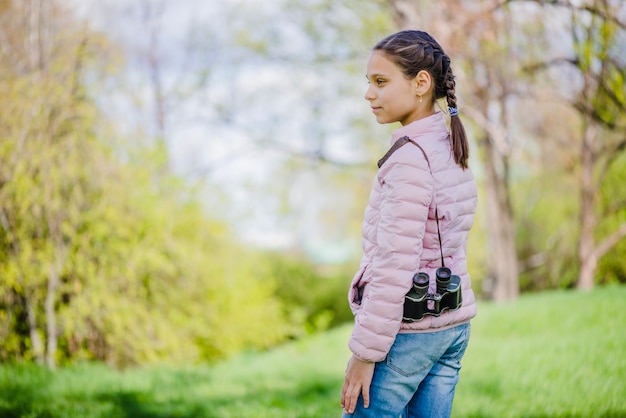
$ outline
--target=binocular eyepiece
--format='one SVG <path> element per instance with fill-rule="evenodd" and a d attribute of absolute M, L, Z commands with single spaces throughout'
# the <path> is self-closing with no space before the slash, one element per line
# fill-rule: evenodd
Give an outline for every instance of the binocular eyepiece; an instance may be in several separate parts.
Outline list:
<path fill-rule="evenodd" d="M 419 272 L 414 275 L 412 287 L 405 297 L 403 322 L 413 322 L 421 320 L 425 315 L 440 316 L 444 311 L 458 309 L 462 303 L 461 281 L 459 276 L 453 275 L 450 269 L 446 267 L 441 267 L 436 270 L 436 293 L 432 294 L 428 292 L 430 278 L 428 274 L 424 272 Z"/>

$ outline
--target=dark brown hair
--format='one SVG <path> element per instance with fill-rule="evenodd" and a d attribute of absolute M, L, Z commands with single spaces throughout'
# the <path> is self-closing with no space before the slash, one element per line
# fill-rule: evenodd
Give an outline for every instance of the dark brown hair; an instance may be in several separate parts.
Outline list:
<path fill-rule="evenodd" d="M 455 77 L 450 65 L 450 59 L 439 44 L 426 32 L 415 30 L 406 30 L 391 35 L 380 41 L 374 46 L 373 51 L 381 51 L 400 68 L 407 78 L 411 79 L 417 76 L 420 71 L 424 70 L 429 73 L 434 83 L 434 93 L 433 101 L 445 97 L 449 108 L 454 108 L 457 112 L 451 113 L 451 144 L 455 162 L 464 169 L 468 167 L 469 147 L 464 127 L 458 115 L 455 92 Z"/>

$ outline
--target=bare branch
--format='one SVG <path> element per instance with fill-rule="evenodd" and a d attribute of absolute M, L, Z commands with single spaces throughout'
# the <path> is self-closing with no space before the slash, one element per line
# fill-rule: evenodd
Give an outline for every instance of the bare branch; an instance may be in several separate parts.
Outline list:
<path fill-rule="evenodd" d="M 547 61 L 530 64 L 522 67 L 523 71 L 531 73 L 540 71 L 548 69 L 552 67 L 564 64 L 568 64 L 572 65 L 576 67 L 581 63 L 577 58 L 555 58 Z"/>
<path fill-rule="evenodd" d="M 542 5 L 548 5 L 558 7 L 562 7 L 571 10 L 584 11 L 599 17 L 604 20 L 612 23 L 621 28 L 626 30 L 626 23 L 619 20 L 617 16 L 610 14 L 609 11 L 602 9 L 592 4 L 582 4 L 578 5 L 572 4 L 572 2 L 568 0 L 502 0 L 504 1 L 497 2 L 493 9 L 499 8 L 511 3 L 519 3 L 523 2 L 536 3 Z"/>
<path fill-rule="evenodd" d="M 506 130 L 499 125 L 489 120 L 479 111 L 471 106 L 464 105 L 463 110 L 464 114 L 466 114 L 479 126 L 486 131 L 493 141 L 501 155 L 509 155 L 511 151 L 510 147 L 506 140 L 507 134 Z"/>
<path fill-rule="evenodd" d="M 599 83 L 600 87 L 604 92 L 609 99 L 619 108 L 620 108 L 622 112 L 626 112 L 626 102 L 619 98 L 615 91 L 608 86 L 605 81 L 604 77 L 595 77 Z"/>
<path fill-rule="evenodd" d="M 619 228 L 597 245 L 594 251 L 594 256 L 598 259 L 604 255 L 610 250 L 622 239 L 626 236 L 626 221 L 620 225 Z"/>
<path fill-rule="evenodd" d="M 580 63 L 579 59 L 563 58 L 555 58 L 550 60 L 527 65 L 522 68 L 525 72 L 532 73 L 548 69 L 554 66 L 565 64 L 569 64 L 578 67 Z M 605 120 L 595 107 L 590 108 L 590 104 L 584 98 L 582 102 L 572 104 L 579 112 L 589 114 L 597 122 L 613 130 L 618 128 L 617 123 Z M 619 108 L 623 111 L 626 111 L 625 107 L 626 105 L 618 96 L 607 84 L 605 79 L 602 75 L 596 74 L 590 74 L 594 81 L 598 83 L 599 89 L 604 92 L 607 98 Z M 619 67 L 615 67 L 617 68 L 619 72 Z"/>
<path fill-rule="evenodd" d="M 600 125 L 605 127 L 612 131 L 616 130 L 618 126 L 615 122 L 608 121 L 604 119 L 602 115 L 597 108 L 588 103 L 584 101 L 579 101 L 575 103 L 572 103 L 573 107 L 577 110 L 582 114 L 589 115 L 592 119 L 592 120 Z"/>

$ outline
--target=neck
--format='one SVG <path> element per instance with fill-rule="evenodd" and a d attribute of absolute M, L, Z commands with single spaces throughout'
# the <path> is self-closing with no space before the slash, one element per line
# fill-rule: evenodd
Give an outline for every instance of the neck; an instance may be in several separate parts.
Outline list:
<path fill-rule="evenodd" d="M 418 108 L 410 117 L 403 121 L 401 121 L 402 126 L 405 126 L 415 121 L 431 116 L 436 113 L 433 106 L 428 107 L 424 106 L 423 108 Z"/>

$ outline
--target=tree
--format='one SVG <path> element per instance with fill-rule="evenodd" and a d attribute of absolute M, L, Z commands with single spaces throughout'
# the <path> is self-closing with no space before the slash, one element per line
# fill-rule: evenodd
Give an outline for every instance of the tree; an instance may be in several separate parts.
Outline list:
<path fill-rule="evenodd" d="M 195 189 L 162 169 L 167 157 L 160 146 L 125 145 L 94 98 L 112 80 L 101 72 L 115 55 L 104 38 L 79 25 L 53 3 L 33 1 L 0 3 L 0 38 L 4 41 L 0 50 L 0 205 L 0 339 L 0 359 L 34 359 L 53 368 L 59 363 L 93 358 L 119 367 L 162 360 L 179 361 L 212 360 L 246 348 L 265 348 L 292 335 L 296 321 L 289 322 L 275 293 L 273 273 L 256 252 L 242 248 L 231 236 L 230 230 L 207 216 Z"/>
<path fill-rule="evenodd" d="M 626 205 L 620 204 L 618 195 L 608 205 L 612 208 L 607 212 L 599 198 L 605 176 L 626 147 L 626 71 L 620 55 L 626 43 L 626 5 L 619 1 L 594 0 L 577 3 L 562 1 L 538 2 L 546 7 L 560 8 L 570 15 L 570 28 L 571 49 L 562 56 L 552 57 L 531 66 L 530 70 L 541 71 L 555 67 L 561 68 L 568 67 L 574 71 L 572 78 L 576 79 L 574 94 L 563 97 L 580 114 L 581 126 L 579 159 L 580 171 L 579 209 L 580 229 L 578 243 L 579 274 L 577 284 L 578 289 L 588 290 L 593 288 L 598 261 L 626 236 L 626 222 L 613 222 L 613 229 L 606 233 L 596 242 L 600 230 L 607 220 L 603 213 L 610 219 L 622 218 Z M 554 81 L 560 86 L 559 80 Z"/>
<path fill-rule="evenodd" d="M 84 33 L 74 32 L 75 39 L 69 39 L 70 33 L 61 31 L 53 24 L 53 17 L 59 12 L 49 2 L 33 1 L 25 4 L 10 1 L 2 11 L 2 19 L 11 22 L 3 26 L 2 35 L 7 42 L 3 51 L 5 65 L 3 69 L 3 116 L 0 124 L 3 140 L 3 160 L 1 188 L 3 240 L 8 256 L 3 275 L 23 306 L 28 323 L 33 355 L 40 362 L 44 362 L 51 368 L 55 367 L 59 333 L 56 308 L 63 275 L 67 267 L 69 245 L 80 223 L 81 209 L 87 205 L 84 199 L 85 172 L 80 165 L 87 162 L 91 131 L 83 122 L 91 117 L 93 109 L 84 99 L 81 81 L 84 60 L 88 59 L 87 44 Z M 28 39 L 22 45 L 20 39 Z"/>
<path fill-rule="evenodd" d="M 624 148 L 624 64 L 619 54 L 624 42 L 624 3 L 617 1 L 523 1 L 441 2 L 427 8 L 424 3 L 407 0 L 395 0 L 390 2 L 400 28 L 417 24 L 431 31 L 461 60 L 463 68 L 463 85 L 469 85 L 469 90 L 462 90 L 470 99 L 462 110 L 485 135 L 478 135 L 478 145 L 483 158 L 490 229 L 489 235 L 493 241 L 488 261 L 497 278 L 492 295 L 498 300 L 514 297 L 517 284 L 515 261 L 515 227 L 522 228 L 519 212 L 514 219 L 511 207 L 511 152 L 520 146 L 512 143 L 512 130 L 531 136 L 535 126 L 541 126 L 540 143 L 559 143 L 545 124 L 561 117 L 555 109 L 546 109 L 548 116 L 531 121 L 531 128 L 513 126 L 511 114 L 522 111 L 519 98 L 535 100 L 537 109 L 549 94 L 559 97 L 579 113 L 581 125 L 578 161 L 580 206 L 577 255 L 579 262 L 577 287 L 586 290 L 593 286 L 598 260 L 610 251 L 626 235 L 621 198 L 617 195 L 607 203 L 598 199 L 602 190 L 608 186 L 602 182 Z M 560 263 L 544 254 L 530 254 L 523 266 L 535 266 L 539 263 Z M 560 151 L 567 154 L 571 148 L 570 140 Z M 427 19 L 430 13 L 443 19 Z M 559 286 L 569 286 L 567 277 Z M 555 165 L 554 156 L 550 156 L 550 165 Z M 561 167 L 571 171 L 572 167 Z"/>
<path fill-rule="evenodd" d="M 597 171 L 603 172 L 613 163 L 620 151 L 626 149 L 626 96 L 626 73 L 624 65 L 619 62 L 618 51 L 624 49 L 619 47 L 621 25 L 622 48 L 626 43 L 626 16 L 623 2 L 594 1 L 590 3 L 593 11 L 581 16 L 573 16 L 573 36 L 576 47 L 576 65 L 583 76 L 583 85 L 579 96 L 573 104 L 584 120 L 581 153 L 581 188 L 580 192 L 581 208 L 581 231 L 579 241 L 579 252 L 580 272 L 577 287 L 584 290 L 593 289 L 598 260 L 617 244 L 619 240 L 626 236 L 626 222 L 621 223 L 612 233 L 596 244 L 594 235 L 599 223 L 596 216 L 597 210 L 597 197 L 603 175 L 593 173 Z M 609 134 L 601 140 L 600 134 L 607 131 L 620 132 L 622 136 L 611 142 Z M 623 17 L 623 22 L 613 19 Z"/>

